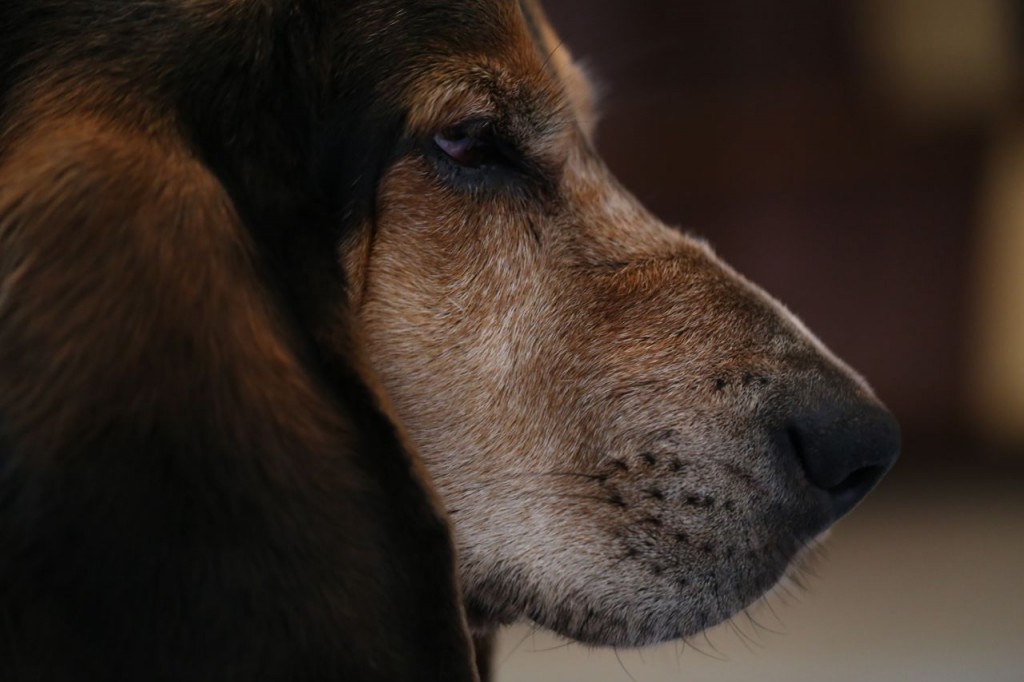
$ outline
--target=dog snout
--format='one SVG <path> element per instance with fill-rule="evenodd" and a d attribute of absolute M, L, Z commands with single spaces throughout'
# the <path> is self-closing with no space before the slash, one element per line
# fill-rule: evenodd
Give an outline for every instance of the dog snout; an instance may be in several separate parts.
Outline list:
<path fill-rule="evenodd" d="M 823 492 L 835 520 L 850 512 L 876 485 L 891 468 L 899 456 L 901 440 L 900 428 L 894 416 L 880 404 L 864 401 L 825 401 L 791 417 L 785 424 L 780 440 L 798 461 L 809 483 L 815 488 Z"/>

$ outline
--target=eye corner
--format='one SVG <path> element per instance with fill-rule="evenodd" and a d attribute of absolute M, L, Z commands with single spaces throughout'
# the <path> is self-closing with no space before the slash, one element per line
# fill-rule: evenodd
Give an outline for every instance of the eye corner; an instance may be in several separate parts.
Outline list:
<path fill-rule="evenodd" d="M 511 168 L 516 165 L 517 159 L 513 145 L 506 142 L 498 131 L 495 123 L 489 119 L 472 119 L 436 130 L 430 137 L 431 145 L 447 160 L 458 167 L 468 170 L 483 170 L 502 167 Z"/>
<path fill-rule="evenodd" d="M 493 124 L 486 120 L 471 120 L 439 129 L 431 135 L 431 141 L 435 148 L 451 162 L 463 168 L 475 170 L 493 163 L 498 152 L 494 139 Z"/>
<path fill-rule="evenodd" d="M 432 130 L 423 130 L 418 137 L 420 146 L 427 161 L 431 163 L 440 180 L 454 188 L 473 192 L 527 194 L 535 197 L 544 196 L 552 189 L 556 175 L 543 158 L 534 158 L 511 129 L 510 122 L 490 116 L 478 116 L 453 123 L 434 126 Z"/>
<path fill-rule="evenodd" d="M 512 185 L 546 185 L 547 174 L 542 166 L 532 160 L 513 136 L 503 129 L 500 123 L 492 119 L 473 119 L 440 129 L 428 135 L 428 148 L 443 168 L 454 173 L 460 180 L 476 183 L 502 183 Z"/>

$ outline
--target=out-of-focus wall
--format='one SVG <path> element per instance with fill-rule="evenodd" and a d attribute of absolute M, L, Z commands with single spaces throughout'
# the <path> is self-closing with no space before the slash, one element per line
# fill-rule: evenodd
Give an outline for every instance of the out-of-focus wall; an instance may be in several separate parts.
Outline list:
<path fill-rule="evenodd" d="M 975 276 L 971 386 L 971 414 L 978 429 L 998 445 L 997 453 L 1024 458 L 1024 376 L 1024 119 L 1006 125 L 994 138 L 983 197 L 975 265 Z"/>
<path fill-rule="evenodd" d="M 1016 89 L 1016 15 L 1011 0 L 859 0 L 857 13 L 865 83 L 889 104 L 891 113 L 904 119 L 908 126 L 929 129 L 966 125 L 988 126 L 1006 112 Z"/>
<path fill-rule="evenodd" d="M 1020 71 L 1017 6 L 1009 0 L 861 0 L 857 2 L 810 0 L 601 0 L 545 0 L 551 17 L 568 45 L 605 86 L 604 117 L 598 140 L 606 159 L 625 184 L 665 220 L 707 237 L 725 258 L 786 303 L 839 354 L 864 373 L 901 419 L 906 433 L 905 462 L 927 463 L 942 456 L 942 443 L 983 438 L 994 428 L 984 401 L 993 399 L 984 375 L 1007 377 L 1021 369 L 991 353 L 997 345 L 1007 358 L 1018 341 L 1003 335 L 1005 310 L 1024 310 L 1024 291 L 1014 292 L 1017 260 L 1006 255 L 1011 242 L 982 224 L 998 124 L 1013 112 Z M 986 253 L 1000 254 L 1007 274 L 993 290 L 975 275 L 994 271 L 982 262 Z M 1009 403 L 1002 421 L 1024 420 L 1024 404 Z M 981 315 L 992 295 L 1003 298 L 1002 308 Z"/>

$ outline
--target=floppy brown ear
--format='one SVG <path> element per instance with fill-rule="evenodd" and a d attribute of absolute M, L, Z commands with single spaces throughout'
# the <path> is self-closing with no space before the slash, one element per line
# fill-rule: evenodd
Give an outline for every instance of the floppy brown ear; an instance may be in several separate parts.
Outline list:
<path fill-rule="evenodd" d="M 259 254 L 225 190 L 165 120 L 140 108 L 129 121 L 93 106 L 87 115 L 42 108 L 9 121 L 0 143 L 0 555 L 0 680 L 470 680 L 476 677 L 456 587 L 449 533 L 408 450 L 359 375 L 339 363 L 328 373 L 301 347 L 304 334 L 261 267 Z M 338 311 L 335 333 L 344 333 L 344 310 Z"/>

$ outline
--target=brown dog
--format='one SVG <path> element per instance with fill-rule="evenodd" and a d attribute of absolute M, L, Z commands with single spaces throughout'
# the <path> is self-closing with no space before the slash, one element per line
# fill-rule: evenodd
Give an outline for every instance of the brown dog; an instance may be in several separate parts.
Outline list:
<path fill-rule="evenodd" d="M 804 546 L 857 503 L 891 466 L 898 450 L 898 428 L 862 380 L 832 356 L 784 309 L 715 258 L 707 246 L 660 224 L 616 183 L 593 151 L 590 90 L 532 1 L 507 0 L 5 0 L 0 12 L 0 679 L 21 680 L 470 680 L 476 676 L 465 624 L 475 635 L 485 678 L 490 637 L 497 625 L 525 618 L 587 643 L 635 645 L 687 636 L 733 615 L 774 584 Z"/>

